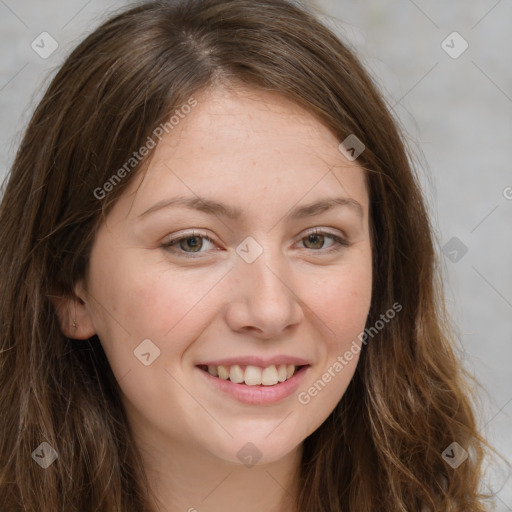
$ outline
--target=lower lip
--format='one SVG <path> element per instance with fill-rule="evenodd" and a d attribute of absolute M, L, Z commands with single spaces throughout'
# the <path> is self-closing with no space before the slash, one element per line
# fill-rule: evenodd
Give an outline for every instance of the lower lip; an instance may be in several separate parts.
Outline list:
<path fill-rule="evenodd" d="M 309 364 L 300 368 L 290 379 L 272 386 L 265 386 L 261 385 L 255 386 L 234 383 L 228 380 L 224 380 L 211 375 L 206 371 L 196 367 L 199 372 L 218 390 L 232 396 L 239 401 L 251 405 L 264 405 L 276 403 L 286 398 L 296 391 L 309 368 Z"/>

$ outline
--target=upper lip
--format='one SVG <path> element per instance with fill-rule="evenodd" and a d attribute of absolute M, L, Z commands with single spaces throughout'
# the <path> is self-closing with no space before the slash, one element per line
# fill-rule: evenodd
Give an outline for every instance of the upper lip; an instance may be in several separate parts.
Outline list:
<path fill-rule="evenodd" d="M 261 367 L 265 368 L 273 365 L 277 366 L 283 364 L 300 366 L 309 364 L 307 360 L 298 357 L 286 355 L 278 355 L 271 357 L 247 356 L 234 357 L 205 361 L 198 363 L 197 366 L 201 365 L 216 366 L 230 366 L 235 365 L 246 366 L 248 365 Z"/>

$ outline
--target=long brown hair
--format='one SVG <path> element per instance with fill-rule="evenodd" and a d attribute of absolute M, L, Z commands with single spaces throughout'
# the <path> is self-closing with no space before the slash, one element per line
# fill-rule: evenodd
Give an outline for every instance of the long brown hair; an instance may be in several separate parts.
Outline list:
<path fill-rule="evenodd" d="M 97 511 L 136 512 L 151 511 L 147 482 L 119 397 L 119 388 L 96 335 L 83 343 L 63 336 L 51 298 L 74 295 L 74 284 L 87 275 L 89 254 L 97 229 L 114 203 L 149 157 L 144 159 L 98 198 L 100 190 L 164 122 L 193 95 L 222 81 L 278 92 L 305 108 L 342 140 L 352 133 L 366 145 L 357 162 L 366 170 L 371 209 L 373 261 L 373 295 L 367 325 L 373 326 L 393 302 L 402 305 L 401 313 L 363 348 L 355 375 L 342 399 L 327 420 L 304 441 L 298 512 L 457 511 L 475 512 L 484 510 L 479 490 L 485 442 L 477 433 L 469 378 L 455 354 L 453 331 L 444 305 L 432 227 L 404 139 L 377 88 L 352 52 L 306 8 L 284 0 L 187 0 L 148 2 L 117 14 L 92 33 L 71 53 L 51 83 L 30 122 L 5 185 L 0 211 L 0 325 L 0 499 L 3 512 L 22 510 L 44 512 Z M 32 452 L 44 441 L 57 450 L 59 458 L 44 471 L 32 460 Z M 441 454 L 454 441 L 466 450 L 470 457 L 454 470 Z"/>

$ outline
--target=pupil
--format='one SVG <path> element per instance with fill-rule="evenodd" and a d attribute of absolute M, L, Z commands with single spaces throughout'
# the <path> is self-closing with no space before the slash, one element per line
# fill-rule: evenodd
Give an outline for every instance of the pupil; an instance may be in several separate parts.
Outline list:
<path fill-rule="evenodd" d="M 320 241 L 320 247 L 323 243 L 323 236 L 321 235 L 315 234 L 311 234 L 313 235 L 309 235 L 309 242 L 313 243 L 314 245 L 319 243 Z"/>
<path fill-rule="evenodd" d="M 189 237 L 184 240 L 190 247 L 197 249 L 201 248 L 200 247 L 199 238 L 201 237 L 194 236 L 193 237 Z M 183 247 L 182 245 L 182 249 L 187 249 Z M 198 251 L 193 251 L 196 252 Z M 194 242 L 195 240 L 195 244 Z"/>

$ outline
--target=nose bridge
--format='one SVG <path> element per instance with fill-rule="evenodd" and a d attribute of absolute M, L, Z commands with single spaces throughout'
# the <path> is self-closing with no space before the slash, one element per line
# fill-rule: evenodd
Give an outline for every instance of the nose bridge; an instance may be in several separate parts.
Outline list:
<path fill-rule="evenodd" d="M 262 253 L 253 263 L 246 265 L 246 270 L 254 274 L 253 278 L 255 287 L 254 290 L 254 295 L 263 295 L 270 296 L 266 298 L 282 299 L 288 296 L 290 292 L 289 288 L 285 285 L 286 279 L 289 275 L 286 262 L 283 256 L 279 250 L 275 248 L 269 248 L 270 244 L 269 242 Z"/>
<path fill-rule="evenodd" d="M 237 248 L 237 252 L 240 257 L 235 266 L 236 278 L 239 289 L 236 295 L 239 301 L 244 303 L 243 314 L 237 319 L 237 323 L 242 322 L 245 327 L 250 326 L 255 327 L 262 331 L 275 334 L 288 326 L 298 321 L 300 308 L 290 279 L 292 274 L 287 260 L 276 241 L 276 237 L 268 236 L 259 236 L 257 241 L 255 237 L 247 237 Z"/>

